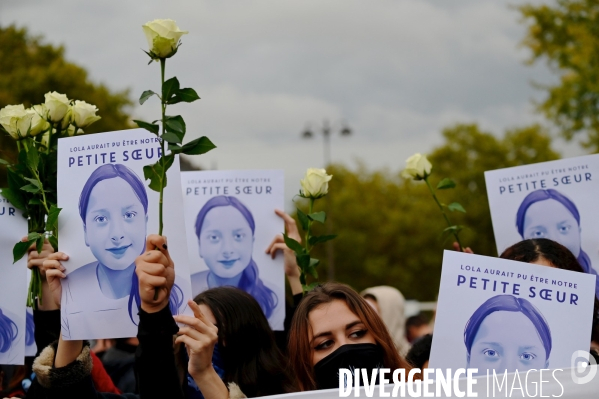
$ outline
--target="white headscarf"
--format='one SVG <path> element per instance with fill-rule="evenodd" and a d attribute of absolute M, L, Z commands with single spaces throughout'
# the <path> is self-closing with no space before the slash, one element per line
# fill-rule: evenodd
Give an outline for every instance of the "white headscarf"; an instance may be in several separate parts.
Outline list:
<path fill-rule="evenodd" d="M 369 295 L 376 299 L 380 313 L 379 314 L 390 334 L 400 355 L 405 356 L 410 348 L 410 344 L 405 337 L 405 323 L 406 321 L 404 313 L 405 303 L 405 298 L 396 288 L 388 286 L 379 286 L 368 288 L 360 293 L 362 296 Z"/>

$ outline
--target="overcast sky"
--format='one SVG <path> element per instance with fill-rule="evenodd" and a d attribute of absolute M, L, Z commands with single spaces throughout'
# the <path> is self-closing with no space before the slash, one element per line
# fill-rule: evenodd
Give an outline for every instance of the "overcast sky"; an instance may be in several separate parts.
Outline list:
<path fill-rule="evenodd" d="M 183 30 L 189 30 L 177 55 L 167 61 L 167 76 L 176 75 L 184 87 L 194 87 L 203 99 L 195 103 L 174 106 L 170 112 L 182 114 L 188 125 L 188 139 L 207 134 L 219 148 L 196 160 L 201 167 L 222 169 L 285 168 L 288 198 L 299 189 L 299 179 L 307 167 L 323 166 L 322 140 L 303 140 L 299 134 L 308 124 L 317 129 L 326 118 L 338 129 L 344 121 L 354 130 L 352 137 L 333 137 L 333 161 L 353 166 L 358 158 L 372 168 L 401 169 L 406 158 L 414 152 L 427 152 L 441 142 L 441 128 L 459 122 L 475 122 L 500 134 L 504 129 L 542 120 L 534 111 L 530 101 L 543 95 L 531 87 L 531 81 L 550 82 L 555 79 L 544 66 L 525 66 L 528 52 L 519 46 L 525 30 L 516 11 L 508 6 L 523 2 L 498 0 L 365 0 L 175 1 L 146 0 L 138 1 L 0 0 L 0 25 L 27 26 L 33 34 L 43 34 L 49 43 L 65 45 L 68 59 L 90 70 L 91 78 L 116 90 L 130 87 L 135 99 L 146 89 L 158 90 L 159 64 L 146 65 L 149 58 L 140 50 L 148 48 L 140 25 L 155 18 L 173 18 Z M 133 109 L 135 117 L 156 119 L 160 109 L 155 99 Z"/>

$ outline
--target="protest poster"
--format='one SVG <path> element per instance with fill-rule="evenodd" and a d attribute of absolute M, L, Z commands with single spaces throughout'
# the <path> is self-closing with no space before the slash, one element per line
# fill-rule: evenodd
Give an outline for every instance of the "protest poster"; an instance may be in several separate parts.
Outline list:
<path fill-rule="evenodd" d="M 62 282 L 61 317 L 63 339 L 86 339 L 132 337 L 137 335 L 138 309 L 140 303 L 137 277 L 135 273 L 135 258 L 146 250 L 146 235 L 158 233 L 158 211 L 159 193 L 150 189 L 144 177 L 143 167 L 155 163 L 160 156 L 160 145 L 157 136 L 140 128 L 130 130 L 72 137 L 60 139 L 58 146 L 58 206 L 62 209 L 59 218 L 60 250 L 68 254 L 70 260 L 63 262 L 67 276 Z M 167 173 L 168 184 L 164 193 L 164 236 L 168 237 L 169 252 L 175 264 L 176 279 L 171 295 L 170 307 L 174 314 L 187 312 L 187 300 L 191 298 L 188 254 L 185 238 L 179 164 L 176 156 L 175 161 Z"/>
<path fill-rule="evenodd" d="M 599 196 L 599 155 L 590 155 L 484 172 L 498 254 L 500 254 L 511 245 L 524 239 L 545 238 L 553 240 L 565 246 L 575 255 L 585 272 L 597 276 L 599 269 L 599 215 L 596 211 L 596 200 Z M 595 293 L 599 298 L 599 283 Z"/>
<path fill-rule="evenodd" d="M 476 368 L 481 375 L 494 370 L 498 373 L 544 369 L 569 368 L 574 355 L 578 350 L 589 352 L 593 315 L 595 278 L 587 274 L 516 261 L 450 251 L 445 251 L 443 261 L 440 287 L 429 367 L 439 369 Z"/>
<path fill-rule="evenodd" d="M 13 264 L 13 247 L 21 238 L 27 235 L 27 220 L 22 216 L 21 212 L 11 205 L 9 201 L 0 195 L 0 257 L 1 261 L 0 266 L 0 364 L 9 365 L 24 365 L 26 330 L 26 307 L 27 285 L 27 256 Z"/>
<path fill-rule="evenodd" d="M 185 219 L 191 271 L 192 293 L 196 295 L 209 288 L 224 285 L 236 286 L 253 295 L 260 305 L 274 330 L 282 330 L 285 316 L 285 300 L 283 255 L 279 254 L 274 260 L 265 251 L 275 236 L 284 232 L 284 221 L 275 214 L 275 209 L 284 209 L 284 173 L 279 170 L 242 170 L 238 171 L 205 171 L 183 172 L 181 176 L 185 208 Z"/>

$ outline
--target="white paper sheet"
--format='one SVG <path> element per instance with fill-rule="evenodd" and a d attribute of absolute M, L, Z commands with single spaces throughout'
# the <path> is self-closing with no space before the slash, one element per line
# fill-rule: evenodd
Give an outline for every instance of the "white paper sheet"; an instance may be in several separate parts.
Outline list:
<path fill-rule="evenodd" d="M 8 201 L 0 195 L 0 260 L 0 318 L 0 364 L 24 365 L 26 327 L 25 323 L 27 286 L 27 256 L 13 264 L 13 247 L 22 237 L 27 235 L 27 221 L 18 210 L 13 207 Z"/>
<path fill-rule="evenodd" d="M 567 247 L 577 258 L 582 267 L 590 274 L 596 275 L 599 270 L 599 213 L 597 213 L 597 200 L 599 196 L 599 155 L 585 156 L 484 172 L 497 248 L 499 255 L 507 248 L 523 239 L 536 238 L 546 238 L 554 240 Z M 595 289 L 599 298 L 599 283 Z"/>
<path fill-rule="evenodd" d="M 566 368 L 571 367 L 572 355 L 577 349 L 589 352 L 594 300 L 594 277 L 587 274 L 503 259 L 449 251 L 445 250 L 429 368 L 478 368 L 480 373 L 486 374 L 487 369 L 502 372 L 525 371 L 529 369 Z"/>
<path fill-rule="evenodd" d="M 137 286 L 134 282 L 134 259 L 146 249 L 146 235 L 158 233 L 158 211 L 159 193 L 148 188 L 149 181 L 144 180 L 143 166 L 157 162 L 160 146 L 156 136 L 142 129 L 128 130 L 59 139 L 58 156 L 58 206 L 62 209 L 59 219 L 59 235 L 60 249 L 71 257 L 64 264 L 67 276 L 62 282 L 63 289 L 61 304 L 63 339 L 89 339 L 131 337 L 137 334 L 137 303 L 130 294 Z M 171 297 L 178 313 L 187 311 L 187 300 L 191 298 L 188 255 L 183 218 L 183 205 L 180 182 L 179 160 L 177 156 L 167 175 L 168 183 L 164 193 L 164 236 L 168 237 L 169 252 L 175 263 L 176 284 Z"/>
<path fill-rule="evenodd" d="M 276 235 L 284 233 L 284 221 L 275 214 L 275 209 L 284 209 L 284 176 L 281 170 L 245 170 L 241 171 L 209 171 L 185 172 L 181 174 L 185 206 L 187 241 L 191 263 L 192 289 L 194 296 L 209 288 L 221 285 L 234 285 L 254 295 L 267 315 L 271 327 L 275 330 L 282 330 L 285 316 L 285 302 L 283 257 L 281 252 L 274 260 L 264 252 Z M 254 276 L 254 270 L 258 272 L 258 280 Z"/>

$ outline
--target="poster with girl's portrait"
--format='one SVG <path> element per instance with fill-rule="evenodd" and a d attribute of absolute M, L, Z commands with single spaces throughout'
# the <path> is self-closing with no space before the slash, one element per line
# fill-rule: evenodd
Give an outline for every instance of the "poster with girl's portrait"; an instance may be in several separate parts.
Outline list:
<path fill-rule="evenodd" d="M 23 365 L 25 353 L 26 325 L 27 266 L 27 256 L 13 264 L 13 247 L 22 237 L 27 235 L 27 221 L 17 209 L 6 199 L 0 194 L 0 333 L 0 365 Z"/>
<path fill-rule="evenodd" d="M 599 214 L 596 210 L 599 196 L 599 155 L 590 155 L 484 172 L 498 254 L 500 254 L 511 245 L 524 239 L 550 239 L 563 245 L 573 253 L 585 272 L 597 278 L 596 294 L 599 298 Z"/>
<path fill-rule="evenodd" d="M 451 251 L 445 251 L 443 261 L 440 287 L 429 367 L 442 369 L 477 368 L 479 374 L 513 372 L 525 372 L 531 369 L 571 368 L 573 354 L 580 349 L 588 353 L 590 346 L 595 290 L 595 278 L 587 274 L 528 263 Z"/>
<path fill-rule="evenodd" d="M 265 251 L 275 236 L 284 232 L 284 222 L 275 213 L 275 209 L 284 209 L 284 173 L 279 170 L 244 170 L 240 171 L 211 171 L 183 172 L 181 176 L 185 207 L 187 242 L 191 264 L 191 282 L 193 295 L 214 287 L 228 285 L 237 287 L 249 293 L 257 300 L 274 330 L 283 330 L 285 311 L 284 267 L 282 255 L 272 259 Z"/>
<path fill-rule="evenodd" d="M 62 282 L 61 318 L 63 339 L 87 339 L 133 337 L 137 335 L 138 309 L 141 304 L 134 260 L 146 250 L 146 236 L 158 233 L 159 193 L 150 189 L 144 177 L 144 166 L 153 164 L 161 157 L 158 137 L 142 129 L 129 130 L 65 138 L 58 140 L 58 205 L 62 210 L 59 216 L 60 250 L 69 256 L 69 260 L 62 262 L 67 276 Z M 184 234 L 183 207 L 180 182 L 179 159 L 175 156 L 175 161 L 167 173 L 167 185 L 164 192 L 163 235 L 167 237 L 169 252 L 174 262 L 176 277 L 170 299 L 170 308 L 174 315 L 187 311 L 187 300 L 191 299 L 188 252 Z"/>

